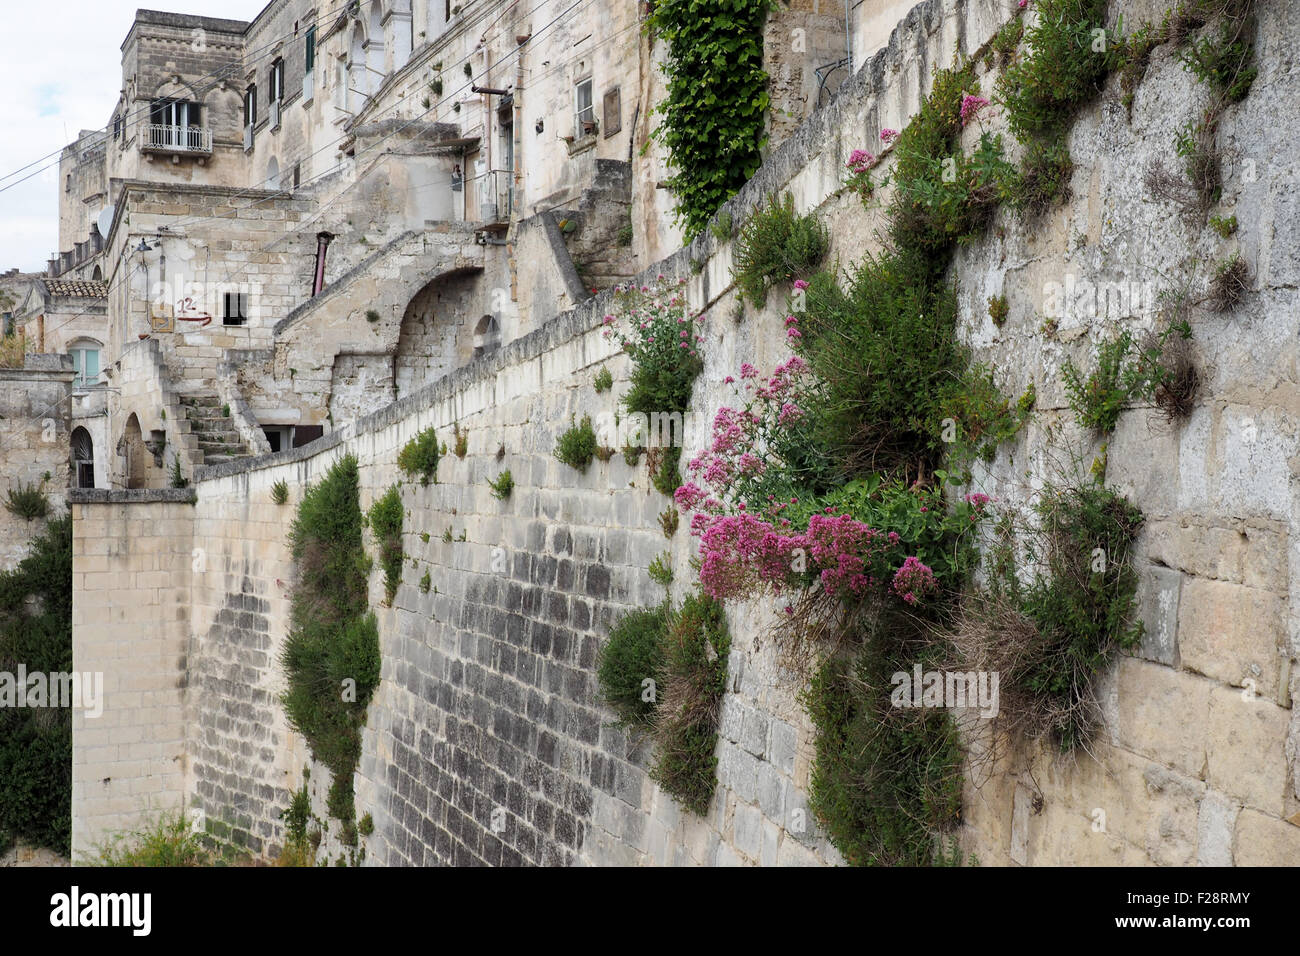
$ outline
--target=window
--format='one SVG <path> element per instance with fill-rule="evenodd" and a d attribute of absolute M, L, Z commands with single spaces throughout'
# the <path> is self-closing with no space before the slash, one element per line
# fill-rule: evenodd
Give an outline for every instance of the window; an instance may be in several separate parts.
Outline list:
<path fill-rule="evenodd" d="M 151 107 L 151 123 L 158 126 L 179 127 L 200 127 L 200 109 L 199 104 L 181 100 L 160 100 L 154 102 Z"/>
<path fill-rule="evenodd" d="M 305 46 L 306 50 L 305 55 L 305 71 L 309 73 L 313 71 L 316 57 L 316 26 L 309 27 L 306 33 Z"/>
<path fill-rule="evenodd" d="M 95 384 L 98 380 L 100 351 L 98 346 L 80 345 L 70 349 L 69 353 L 73 359 L 74 375 L 74 388 L 80 389 Z"/>
<path fill-rule="evenodd" d="M 71 437 L 72 455 L 74 466 L 75 488 L 94 488 L 94 462 L 93 441 L 88 431 L 83 427 L 77 427 L 73 432 Z"/>
<path fill-rule="evenodd" d="M 245 127 L 251 127 L 255 126 L 257 118 L 256 101 L 256 84 L 250 84 L 246 91 L 244 102 L 244 123 Z"/>
<path fill-rule="evenodd" d="M 575 137 L 580 137 L 588 133 L 595 121 L 593 98 L 593 81 L 590 76 L 576 83 L 575 92 L 575 111 L 576 115 L 575 132 Z"/>
<path fill-rule="evenodd" d="M 278 58 L 271 64 L 270 75 L 270 102 L 277 103 L 282 102 L 284 95 L 283 85 L 284 81 L 284 64 L 283 59 Z"/>
<path fill-rule="evenodd" d="M 295 163 L 293 171 L 293 188 L 296 189 L 300 187 L 300 178 L 301 168 L 300 163 Z"/>
<path fill-rule="evenodd" d="M 122 113 L 116 113 L 113 118 L 114 139 L 117 140 L 121 138 L 124 126 Z"/>
<path fill-rule="evenodd" d="M 242 326 L 248 318 L 248 293 L 223 293 L 223 325 L 230 326 Z"/>

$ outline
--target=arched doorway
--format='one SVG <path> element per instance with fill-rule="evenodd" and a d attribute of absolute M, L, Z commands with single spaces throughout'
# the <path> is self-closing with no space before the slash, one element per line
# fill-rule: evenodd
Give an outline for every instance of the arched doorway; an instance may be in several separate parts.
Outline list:
<path fill-rule="evenodd" d="M 475 327 L 473 345 L 473 357 L 477 358 L 495 351 L 500 345 L 501 339 L 499 325 L 494 315 L 484 314 Z"/>
<path fill-rule="evenodd" d="M 265 185 L 265 189 L 276 190 L 280 188 L 280 173 L 278 159 L 274 156 L 268 161 L 267 168 Z"/>
<path fill-rule="evenodd" d="M 75 488 L 95 488 L 94 467 L 94 456 L 93 439 L 85 427 L 77 426 L 71 434 L 72 470 L 72 475 Z"/>
<path fill-rule="evenodd" d="M 126 488 L 147 488 L 149 461 L 150 454 L 144 443 L 142 432 L 137 416 L 133 412 L 128 419 L 117 451 L 125 458 Z"/>

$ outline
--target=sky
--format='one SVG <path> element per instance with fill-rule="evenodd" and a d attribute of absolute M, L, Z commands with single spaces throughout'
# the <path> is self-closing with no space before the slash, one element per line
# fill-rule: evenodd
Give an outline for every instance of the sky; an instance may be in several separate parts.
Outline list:
<path fill-rule="evenodd" d="M 139 7 L 250 21 L 266 4 L 265 0 L 50 0 L 46 3 L 0 0 L 8 39 L 6 56 L 0 58 L 0 88 L 6 92 L 0 108 L 0 273 L 16 266 L 26 272 L 44 271 L 48 256 L 58 251 L 58 152 L 83 129 L 101 129 L 109 122 L 122 84 L 120 47 Z M 20 172 L 16 170 L 37 160 L 42 162 Z M 16 181 L 37 172 L 22 183 Z"/>

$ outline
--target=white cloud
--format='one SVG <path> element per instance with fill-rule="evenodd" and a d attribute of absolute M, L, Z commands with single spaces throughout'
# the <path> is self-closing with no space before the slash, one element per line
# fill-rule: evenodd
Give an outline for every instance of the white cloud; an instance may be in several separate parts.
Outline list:
<path fill-rule="evenodd" d="M 58 152 L 83 129 L 100 129 L 108 123 L 122 84 L 120 46 L 132 24 L 139 0 L 55 0 L 55 4 L 5 4 L 7 55 L 0 59 L 0 88 L 6 92 L 0 125 L 0 178 L 42 158 L 42 162 L 12 178 L 1 178 L 0 188 L 49 164 L 55 165 L 0 193 L 0 271 L 16 266 L 26 271 L 42 271 L 48 256 L 58 250 Z M 264 8 L 266 0 L 146 0 L 149 9 L 249 20 Z"/>

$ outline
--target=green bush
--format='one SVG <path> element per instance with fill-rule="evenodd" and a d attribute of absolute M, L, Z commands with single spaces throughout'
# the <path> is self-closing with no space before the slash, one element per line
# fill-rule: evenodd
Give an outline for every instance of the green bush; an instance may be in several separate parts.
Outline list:
<path fill-rule="evenodd" d="M 359 503 L 359 478 L 356 458 L 350 455 L 337 462 L 319 484 L 306 490 L 288 536 L 297 579 L 291 595 L 289 632 L 280 657 L 288 686 L 281 700 L 291 727 L 304 736 L 313 755 L 349 786 L 360 753 L 360 730 L 370 698 L 379 682 L 380 654 L 377 623 L 367 604 L 367 579 L 373 565 L 362 544 L 363 518 Z"/>
<path fill-rule="evenodd" d="M 287 503 L 289 492 L 287 482 L 282 479 L 273 483 L 271 494 L 272 499 L 275 504 L 280 505 Z"/>
<path fill-rule="evenodd" d="M 652 559 L 647 571 L 651 579 L 665 588 L 670 587 L 673 579 L 673 574 L 669 552 L 664 552 Z"/>
<path fill-rule="evenodd" d="M 33 483 L 28 485 L 19 484 L 16 488 L 11 487 L 8 492 L 8 499 L 5 503 L 6 510 L 18 517 L 28 521 L 45 517 L 50 513 L 49 501 L 42 487 Z"/>
<path fill-rule="evenodd" d="M 589 416 L 584 415 L 580 423 L 571 427 L 558 437 L 554 456 L 563 463 L 585 473 L 595 455 L 597 448 L 597 439 Z"/>
<path fill-rule="evenodd" d="M 823 824 L 831 841 L 851 865 L 918 866 L 933 863 L 934 836 L 950 830 L 959 822 L 962 785 L 962 758 L 959 735 L 948 712 L 933 708 L 897 708 L 890 705 L 891 673 L 911 671 L 913 658 L 894 645 L 894 627 L 885 626 L 863 636 L 860 648 L 850 657 L 831 657 L 818 670 L 803 697 L 815 729 L 815 752 L 809 792 L 810 808 Z"/>
<path fill-rule="evenodd" d="M 439 459 L 439 446 L 434 429 L 430 427 L 422 431 L 402 448 L 397 459 L 398 467 L 407 475 L 419 475 L 423 484 L 428 484 L 431 480 L 436 481 L 436 472 Z"/>
<path fill-rule="evenodd" d="M 286 843 L 297 844 L 305 844 L 307 837 L 307 829 L 312 816 L 312 808 L 310 796 L 305 783 L 302 787 L 292 795 L 290 804 L 280 815 L 285 824 L 285 831 Z"/>
<path fill-rule="evenodd" d="M 653 608 L 632 610 L 620 618 L 614 625 L 600 655 L 597 674 L 603 698 L 625 724 L 648 724 L 656 709 L 663 680 L 663 639 L 671 614 L 666 603 Z"/>
<path fill-rule="evenodd" d="M 427 570 L 423 575 L 419 583 L 419 590 L 423 593 L 428 593 L 431 587 L 431 575 Z"/>
<path fill-rule="evenodd" d="M 722 699 L 725 693 L 730 640 L 721 604 L 703 595 L 691 594 L 670 621 L 663 638 L 663 682 L 660 706 L 653 719 L 657 756 L 650 772 L 653 779 L 690 811 L 704 817 L 707 813 L 716 788 L 716 755 L 717 733 Z"/>
<path fill-rule="evenodd" d="M 1204 37 L 1181 51 L 1180 58 L 1186 68 L 1194 74 L 1199 81 L 1210 84 L 1230 102 L 1239 102 L 1247 96 L 1258 74 L 1258 69 L 1253 64 L 1253 35 L 1255 28 L 1254 18 L 1249 9 L 1254 4 L 1238 4 L 1248 8 L 1245 13 L 1230 14 L 1221 18 L 1217 33 Z"/>
<path fill-rule="evenodd" d="M 402 564 L 404 551 L 402 537 L 404 510 L 398 486 L 394 486 L 374 502 L 367 514 L 367 519 L 378 545 L 380 554 L 380 565 L 384 572 L 386 601 L 391 605 L 401 579 Z"/>
<path fill-rule="evenodd" d="M 218 862 L 204 844 L 202 836 L 193 831 L 191 823 L 182 812 L 162 813 L 154 822 L 135 832 L 115 833 L 96 848 L 96 852 L 80 862 L 81 865 L 105 867 L 206 867 Z"/>
<path fill-rule="evenodd" d="M 1132 333 L 1126 329 L 1113 339 L 1097 347 L 1094 370 L 1085 378 L 1074 364 L 1068 359 L 1061 370 L 1068 400 L 1079 424 L 1106 434 L 1113 431 L 1124 405 L 1138 399 L 1151 400 L 1160 388 L 1168 384 L 1174 372 L 1161 358 L 1171 337 L 1190 338 L 1191 331 L 1185 322 L 1173 324 L 1140 348 L 1136 348 Z"/>
<path fill-rule="evenodd" d="M 921 257 L 890 252 L 880 257 L 866 256 L 844 292 L 826 272 L 814 276 L 806 295 L 807 310 L 801 321 L 802 354 L 822 386 L 811 398 L 814 444 L 825 451 L 826 465 L 808 465 L 822 471 L 815 483 L 819 491 L 834 486 L 844 474 L 889 473 L 900 467 L 936 466 L 945 448 L 943 430 L 945 399 L 968 360 L 956 334 L 957 300 L 953 288 L 930 282 L 931 264 Z"/>
<path fill-rule="evenodd" d="M 782 200 L 773 199 L 755 211 L 741 229 L 733 257 L 733 276 L 743 295 L 758 308 L 764 305 L 770 288 L 776 284 L 806 277 L 823 261 L 829 248 L 829 234 L 815 214 L 799 215 L 795 213 L 792 196 L 787 194 Z"/>
<path fill-rule="evenodd" d="M 654 450 L 661 452 L 657 457 L 657 464 L 651 476 L 652 483 L 656 490 L 666 496 L 672 497 L 677 488 L 683 483 L 680 472 L 680 462 L 682 451 L 680 446 L 674 445 L 666 448 Z"/>
<path fill-rule="evenodd" d="M 612 388 L 613 382 L 612 375 L 606 367 L 602 366 L 600 370 L 594 377 L 594 387 L 596 392 L 599 393 L 606 391 Z"/>
<path fill-rule="evenodd" d="M 6 843 L 6 836 L 68 855 L 70 850 L 72 754 L 70 709 L 0 707 L 0 844 Z M 68 514 L 51 521 L 43 533 L 31 542 L 30 553 L 12 570 L 0 573 L 0 671 L 14 674 L 21 663 L 29 672 L 62 673 L 72 672 L 72 520 Z"/>
<path fill-rule="evenodd" d="M 1036 506 L 1042 528 L 1040 535 L 1042 571 L 1020 597 L 1020 610 L 1036 626 L 1037 638 L 1029 652 L 1018 657 L 1019 664 L 1001 676 L 1004 683 L 1045 700 L 1043 706 L 1054 721 L 1051 730 L 1062 749 L 1068 751 L 1087 740 L 1095 715 L 1090 698 L 1092 682 L 1120 652 L 1134 648 L 1142 638 L 1143 624 L 1133 620 L 1138 576 L 1128 555 L 1145 519 L 1141 511 L 1115 492 L 1095 485 L 1076 488 L 1047 488 Z M 1018 590 L 1013 580 L 1008 587 Z"/>
<path fill-rule="evenodd" d="M 613 326 L 605 332 L 615 335 L 630 359 L 629 389 L 620 403 L 630 412 L 651 416 L 684 412 L 689 405 L 694 383 L 703 366 L 695 340 L 698 331 L 693 316 L 687 313 L 685 296 L 681 293 L 680 285 L 663 280 L 647 291 L 635 287 L 618 293 L 618 324 L 612 314 L 605 321 Z"/>
<path fill-rule="evenodd" d="M 508 469 L 499 473 L 496 478 L 488 482 L 493 497 L 503 501 L 511 495 L 514 485 L 514 481 L 510 470 Z"/>
<path fill-rule="evenodd" d="M 1108 35 L 1099 41 L 1094 31 L 1105 27 L 1108 0 L 1036 0 L 1037 21 L 1025 33 L 1028 54 L 1009 66 L 998 82 L 998 92 L 1012 132 L 1022 141 L 1059 130 L 1068 125 L 1078 107 L 1097 93 L 1122 44 Z"/>

